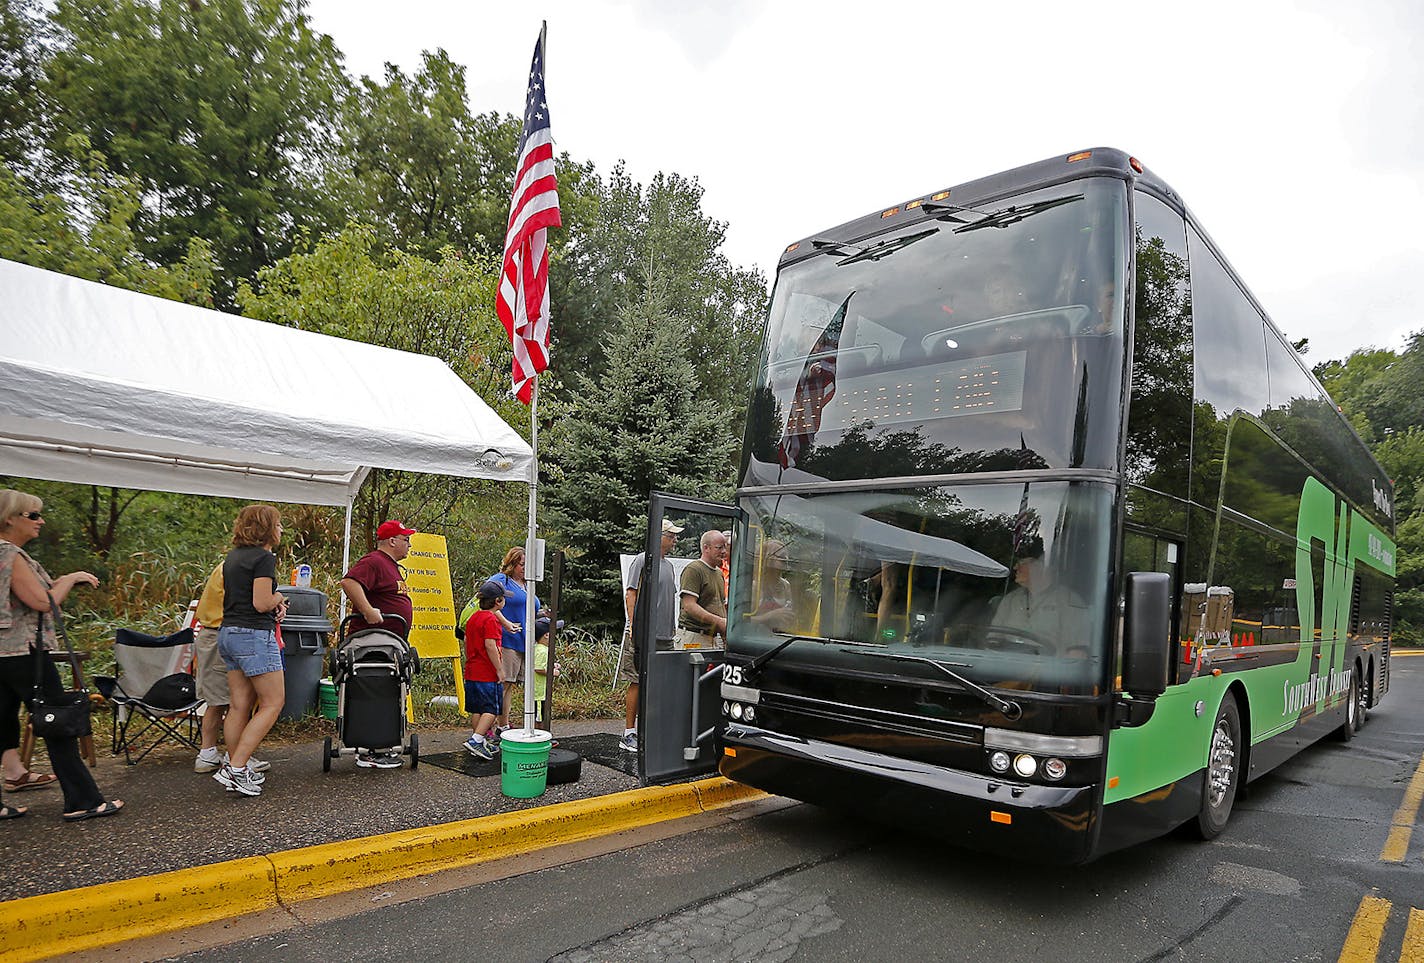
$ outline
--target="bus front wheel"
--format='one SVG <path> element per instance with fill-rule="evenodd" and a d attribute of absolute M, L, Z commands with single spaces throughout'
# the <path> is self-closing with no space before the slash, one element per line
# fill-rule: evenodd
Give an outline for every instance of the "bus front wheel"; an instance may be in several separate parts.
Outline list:
<path fill-rule="evenodd" d="M 1204 840 L 1214 839 L 1222 833 L 1229 819 L 1239 785 L 1242 754 L 1242 742 L 1240 716 L 1234 696 L 1226 695 L 1219 709 L 1211 733 L 1201 806 L 1196 821 L 1196 833 Z"/>

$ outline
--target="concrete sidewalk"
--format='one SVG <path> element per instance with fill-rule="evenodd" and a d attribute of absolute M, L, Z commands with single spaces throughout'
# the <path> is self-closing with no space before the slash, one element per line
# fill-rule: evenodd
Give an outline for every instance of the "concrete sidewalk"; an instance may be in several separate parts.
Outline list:
<path fill-rule="evenodd" d="M 479 778 L 423 762 L 418 770 L 357 769 L 349 756 L 336 761 L 330 773 L 322 772 L 320 744 L 302 744 L 261 753 L 273 763 L 263 795 L 252 799 L 225 792 L 209 775 L 193 773 L 191 752 L 173 752 L 133 767 L 103 756 L 96 774 L 108 797 L 126 800 L 124 814 L 70 825 L 59 819 L 63 799 L 55 789 L 18 794 L 32 808 L 28 817 L 0 824 L 0 858 L 6 859 L 5 902 L 0 903 L 0 963 L 95 951 L 101 947 L 368 887 L 504 858 L 736 805 L 765 795 L 717 777 L 672 786 L 637 788 L 637 778 L 585 759 L 579 782 L 553 786 L 538 800 L 504 798 L 495 767 Z M 461 766 L 465 730 L 421 731 L 421 757 L 451 752 Z M 605 748 L 622 724 L 613 722 L 555 725 L 560 742 L 601 732 Z"/>
<path fill-rule="evenodd" d="M 108 753 L 107 733 L 95 735 L 99 764 L 94 774 L 106 797 L 123 799 L 127 808 L 117 816 L 72 824 L 61 821 L 62 795 L 57 787 L 5 795 L 5 803 L 30 807 L 27 817 L 0 823 L 0 856 L 7 900 L 298 848 L 435 825 L 600 796 L 638 787 L 637 778 L 584 760 L 579 782 L 551 787 L 538 799 L 518 800 L 502 796 L 498 775 L 476 778 L 425 763 L 413 772 L 407 765 L 398 770 L 360 769 L 349 755 L 333 762 L 331 773 L 322 772 L 320 743 L 267 747 L 258 753 L 272 764 L 263 796 L 250 798 L 227 792 L 209 776 L 192 772 L 192 753 L 164 750 L 131 767 Z M 418 730 L 422 757 L 458 750 L 468 735 L 468 729 Z M 596 732 L 622 733 L 621 720 L 555 723 L 555 739 Z M 48 771 L 43 756 L 35 761 L 35 769 Z"/>

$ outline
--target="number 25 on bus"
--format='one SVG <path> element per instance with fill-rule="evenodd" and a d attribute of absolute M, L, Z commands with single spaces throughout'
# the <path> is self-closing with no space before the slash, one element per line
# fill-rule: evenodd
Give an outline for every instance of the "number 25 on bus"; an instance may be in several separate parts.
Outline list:
<path fill-rule="evenodd" d="M 724 776 L 768 791 L 919 827 L 977 848 L 1076 863 L 1189 823 L 1205 839 L 1224 831 L 1239 789 L 1327 733 L 1349 739 L 1388 690 L 1394 555 L 1391 482 L 1172 188 L 1123 152 L 1099 148 L 1041 162 L 912 199 L 789 245 L 781 258 L 750 403 L 738 490 L 717 759 Z"/>

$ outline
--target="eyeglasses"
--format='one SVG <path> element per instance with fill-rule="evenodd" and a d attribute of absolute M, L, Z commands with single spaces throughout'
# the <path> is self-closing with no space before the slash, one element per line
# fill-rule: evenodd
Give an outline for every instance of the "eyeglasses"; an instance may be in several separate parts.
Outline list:
<path fill-rule="evenodd" d="M 38 511 L 31 511 L 29 512 L 23 512 L 19 513 L 19 516 L 33 521 L 40 521 L 43 517 L 42 512 Z"/>

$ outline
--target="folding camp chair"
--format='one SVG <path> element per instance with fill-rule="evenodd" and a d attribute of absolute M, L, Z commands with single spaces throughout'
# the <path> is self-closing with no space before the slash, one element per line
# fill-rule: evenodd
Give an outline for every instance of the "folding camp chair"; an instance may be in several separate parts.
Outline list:
<path fill-rule="evenodd" d="M 95 676 L 93 681 L 100 692 L 114 707 L 112 729 L 112 752 L 117 754 L 122 751 L 128 764 L 133 766 L 159 745 L 171 740 L 195 750 L 199 749 L 197 726 L 202 702 L 197 696 L 193 673 L 193 632 L 189 627 L 165 637 L 157 637 L 120 628 L 116 634 L 114 654 L 119 677 Z M 135 759 L 133 754 L 149 732 L 153 738 Z M 142 723 L 131 732 L 134 723 Z"/>

